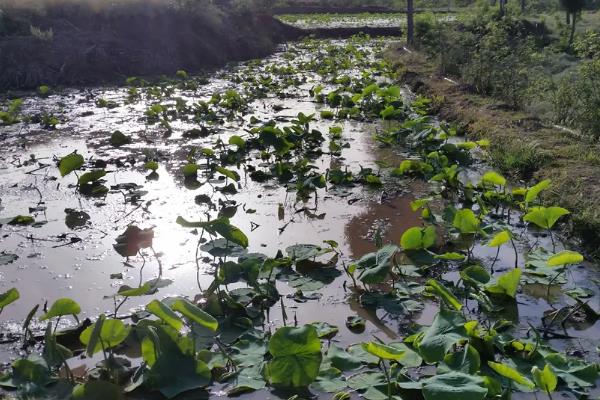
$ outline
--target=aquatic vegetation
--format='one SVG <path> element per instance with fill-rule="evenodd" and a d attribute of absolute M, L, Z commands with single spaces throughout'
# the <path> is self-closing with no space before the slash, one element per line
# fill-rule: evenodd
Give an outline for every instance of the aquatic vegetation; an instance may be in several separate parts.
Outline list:
<path fill-rule="evenodd" d="M 20 113 L 23 103 L 23 99 L 14 99 L 9 102 L 5 110 L 0 111 L 0 121 L 5 125 L 10 125 L 15 124 L 19 122 L 21 118 Z"/>
<path fill-rule="evenodd" d="M 534 318 L 517 315 L 532 284 L 547 287 L 567 284 L 567 266 L 583 263 L 583 256 L 573 250 L 547 252 L 544 238 L 534 237 L 521 220 L 550 232 L 569 216 L 566 210 L 541 204 L 541 193 L 551 185 L 546 180 L 528 188 L 514 188 L 499 172 L 470 170 L 477 152 L 485 152 L 490 143 L 461 141 L 460 130 L 427 115 L 429 101 L 406 99 L 402 90 L 385 78 L 390 68 L 372 58 L 383 43 L 361 36 L 343 42 L 308 39 L 290 46 L 277 63 L 257 60 L 223 72 L 227 85 L 209 85 L 201 96 L 193 96 L 202 80 L 183 72 L 152 85 L 133 77 L 119 99 L 127 98 L 127 113 L 135 111 L 142 129 L 102 130 L 94 140 L 100 151 L 74 151 L 56 160 L 48 172 L 66 194 L 94 207 L 115 208 L 110 224 L 115 234 L 100 231 L 80 204 L 60 213 L 67 227 L 80 225 L 66 236 L 53 237 L 58 246 L 76 244 L 85 231 L 107 235 L 125 269 L 140 276 L 115 274 L 106 297 L 109 309 L 83 320 L 84 298 L 54 296 L 49 307 L 34 304 L 16 341 L 26 352 L 1 371 L 0 386 L 18 396 L 121 399 L 131 395 L 176 398 L 183 393 L 207 397 L 216 392 L 234 397 L 253 391 L 342 399 L 358 395 L 370 400 L 422 397 L 426 400 L 508 398 L 515 392 L 543 391 L 585 396 L 598 379 L 598 365 L 566 351 L 548 339 L 561 334 L 554 322 L 573 323 L 585 309 L 585 321 L 595 318 L 592 303 L 560 301 L 558 310 L 541 301 Z M 417 219 L 390 240 L 377 228 L 368 240 L 369 250 L 349 255 L 346 244 L 296 231 L 294 240 L 277 248 L 254 231 L 271 218 L 280 224 L 268 227 L 280 236 L 297 220 L 306 221 L 304 228 L 328 217 L 319 204 L 333 198 L 335 207 L 350 210 L 363 200 L 387 205 L 399 192 L 411 190 L 418 179 L 428 188 L 406 201 Z M 352 152 L 358 140 L 373 133 L 383 149 L 402 154 L 388 162 L 367 162 Z M 183 255 L 197 278 L 173 280 L 169 272 L 181 266 L 161 254 L 163 248 Z M 22 302 L 17 288 L 0 293 L 0 312 Z M 331 287 L 338 287 L 341 300 L 320 300 Z M 514 265 L 499 254 L 510 243 L 515 253 Z M 78 359 L 87 362 L 84 377 L 70 369 Z M 155 202 L 167 203 L 158 218 L 151 218 Z M 2 252 L 0 265 L 14 263 L 16 255 Z M 36 226 L 34 217 L 26 215 L 16 221 Z M 177 186 L 177 198 L 166 196 L 169 184 Z M 182 237 L 193 246 L 180 247 L 176 240 Z M 290 111 L 280 104 L 302 104 Z M 42 334 L 32 325 L 42 320 Z M 181 293 L 181 280 L 190 291 Z M 125 312 L 124 303 L 137 303 Z M 494 259 L 485 252 L 496 248 Z M 159 187 L 150 194 L 146 185 Z"/>

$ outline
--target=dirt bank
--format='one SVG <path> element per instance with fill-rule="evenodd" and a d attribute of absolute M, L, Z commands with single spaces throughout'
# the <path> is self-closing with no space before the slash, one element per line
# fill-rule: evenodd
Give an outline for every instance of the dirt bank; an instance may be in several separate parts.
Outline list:
<path fill-rule="evenodd" d="M 364 27 L 332 28 L 319 28 L 302 30 L 307 34 L 319 38 L 347 38 L 360 33 L 369 35 L 374 37 L 385 36 L 396 36 L 398 37 L 402 35 L 402 31 L 400 27 L 376 27 L 362 26 Z"/>
<path fill-rule="evenodd" d="M 257 58 L 271 53 L 279 42 L 299 36 L 300 31 L 282 23 L 268 15 L 238 14 L 217 8 L 206 10 L 191 10 L 160 3 L 149 6 L 116 5 L 101 11 L 93 11 L 88 8 L 71 3 L 62 6 L 50 8 L 42 13 L 25 10 L 9 11 L 9 20 L 2 25 L 9 28 L 0 33 L 0 90 L 30 88 L 43 84 L 52 85 L 75 85 L 120 82 L 128 76 L 173 74 L 180 69 L 192 72 L 224 64 L 229 61 Z"/>
<path fill-rule="evenodd" d="M 535 116 L 521 111 L 516 111 L 497 100 L 473 94 L 459 83 L 438 75 L 433 66 L 423 55 L 417 52 L 409 52 L 397 47 L 388 51 L 388 58 L 396 64 L 401 81 L 413 88 L 417 92 L 433 98 L 441 118 L 459 124 L 470 138 L 488 138 L 492 144 L 489 154 L 492 165 L 525 183 L 549 178 L 554 183 L 547 199 L 548 204 L 563 206 L 572 212 L 572 218 L 566 234 L 580 240 L 590 253 L 600 257 L 600 232 L 600 147 L 567 130 L 549 125 Z"/>

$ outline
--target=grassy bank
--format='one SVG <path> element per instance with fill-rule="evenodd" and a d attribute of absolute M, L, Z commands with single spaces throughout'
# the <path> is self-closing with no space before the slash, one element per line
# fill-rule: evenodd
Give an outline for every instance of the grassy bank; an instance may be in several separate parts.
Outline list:
<path fill-rule="evenodd" d="M 600 242 L 600 149 L 597 143 L 568 130 L 556 127 L 539 119 L 533 114 L 507 107 L 505 102 L 491 97 L 474 94 L 459 82 L 448 79 L 438 74 L 435 64 L 423 54 L 418 52 L 407 52 L 400 48 L 388 51 L 388 58 L 395 64 L 401 80 L 418 92 L 432 98 L 442 118 L 457 123 L 470 138 L 490 140 L 489 160 L 495 167 L 517 179 L 528 181 L 551 179 L 553 184 L 546 199 L 549 204 L 559 204 L 572 212 L 571 223 L 567 234 L 580 239 L 589 251 L 599 255 L 597 248 Z"/>

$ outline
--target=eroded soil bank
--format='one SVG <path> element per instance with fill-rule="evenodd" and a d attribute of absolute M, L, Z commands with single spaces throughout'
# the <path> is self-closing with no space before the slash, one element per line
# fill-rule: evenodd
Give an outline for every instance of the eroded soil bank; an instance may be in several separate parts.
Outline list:
<path fill-rule="evenodd" d="M 587 250 L 597 256 L 600 242 L 600 171 L 598 158 L 599 146 L 587 140 L 574 132 L 551 125 L 528 113 L 511 109 L 498 100 L 474 94 L 461 84 L 438 74 L 433 65 L 423 54 L 415 51 L 407 52 L 401 45 L 387 53 L 387 58 L 396 65 L 401 81 L 410 86 L 414 91 L 434 98 L 437 111 L 442 119 L 454 122 L 464 129 L 468 137 L 475 139 L 487 138 L 491 141 L 490 163 L 516 178 L 528 182 L 551 178 L 554 188 L 549 192 L 548 201 L 563 206 L 572 212 L 571 224 L 566 227 L 565 235 L 580 241 Z"/>
<path fill-rule="evenodd" d="M 162 74 L 173 74 L 179 70 L 194 72 L 221 66 L 228 62 L 264 57 L 274 51 L 279 42 L 299 37 L 300 31 L 282 23 L 267 14 L 240 13 L 215 7 L 201 10 L 173 6 L 165 2 L 146 4 L 126 2 L 94 10 L 87 6 L 68 3 L 51 7 L 43 12 L 20 9 L 6 12 L 0 25 L 6 27 L 6 31 L 0 33 L 0 90 L 35 88 L 40 85 L 62 85 L 67 86 L 123 82 L 129 76 L 158 76 Z"/>

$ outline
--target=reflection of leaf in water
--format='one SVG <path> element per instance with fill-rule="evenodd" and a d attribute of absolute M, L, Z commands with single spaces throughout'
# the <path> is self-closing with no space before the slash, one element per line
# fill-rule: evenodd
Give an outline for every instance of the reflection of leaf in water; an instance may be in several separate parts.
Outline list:
<path fill-rule="evenodd" d="M 113 246 L 117 253 L 124 257 L 131 257 L 136 255 L 140 249 L 151 247 L 153 242 L 154 234 L 153 230 L 150 228 L 143 230 L 134 225 L 130 225 L 123 234 L 116 238 L 116 242 Z"/>
<path fill-rule="evenodd" d="M 91 218 L 89 214 L 83 211 L 74 210 L 74 209 L 67 208 L 65 211 L 66 214 L 65 219 L 65 224 L 69 229 L 75 230 L 79 228 L 84 227 Z"/>
<path fill-rule="evenodd" d="M 553 279 L 554 279 L 553 283 L 557 285 L 565 284 L 567 281 L 565 275 L 563 274 L 556 277 L 558 270 L 555 268 L 548 266 L 547 261 L 553 254 L 542 248 L 538 248 L 528 254 L 524 271 L 524 283 L 537 283 L 546 285 Z"/>
<path fill-rule="evenodd" d="M 128 136 L 124 134 L 120 131 L 116 130 L 111 135 L 110 140 L 110 144 L 115 147 L 118 147 L 131 143 L 132 139 Z"/>
<path fill-rule="evenodd" d="M 4 250 L 1 254 L 0 252 L 0 266 L 9 264 L 17 260 L 18 258 L 18 256 L 14 254 L 9 253 L 5 253 Z"/>
<path fill-rule="evenodd" d="M 303 291 L 311 291 L 318 290 L 331 283 L 342 273 L 334 268 L 317 268 L 304 271 L 300 274 L 294 271 L 283 271 L 276 277 L 281 280 L 286 280 L 290 286 Z"/>
<path fill-rule="evenodd" d="M 420 311 L 424 308 L 423 304 L 411 299 L 408 297 L 400 297 L 390 294 L 382 293 L 371 292 L 363 294 L 360 298 L 361 306 L 368 308 L 382 308 L 391 314 L 398 315 L 402 315 L 409 314 Z"/>
<path fill-rule="evenodd" d="M 297 261 L 305 260 L 310 259 L 316 257 L 321 254 L 324 254 L 322 248 L 318 246 L 310 244 L 295 244 L 297 245 L 290 246 L 286 248 L 286 252 L 288 256 Z"/>
<path fill-rule="evenodd" d="M 242 247 L 227 240 L 223 238 L 219 238 L 209 242 L 205 244 L 200 247 L 201 250 L 207 252 L 215 257 L 223 257 L 228 256 L 235 257 L 239 257 L 246 254 L 246 250 Z"/>
<path fill-rule="evenodd" d="M 205 194 L 200 194 L 195 197 L 195 203 L 199 205 L 203 205 L 204 204 L 208 205 L 211 210 L 215 206 L 211 199 L 211 197 Z"/>

